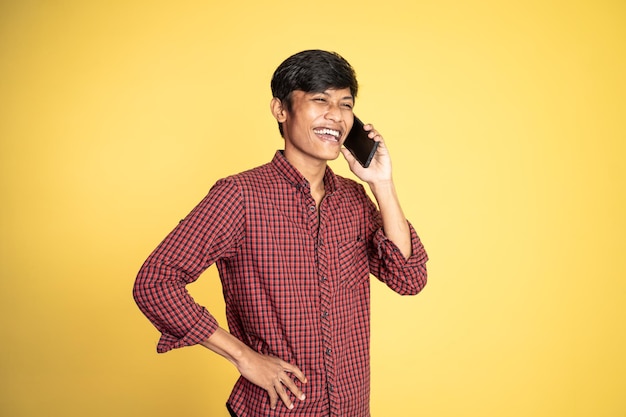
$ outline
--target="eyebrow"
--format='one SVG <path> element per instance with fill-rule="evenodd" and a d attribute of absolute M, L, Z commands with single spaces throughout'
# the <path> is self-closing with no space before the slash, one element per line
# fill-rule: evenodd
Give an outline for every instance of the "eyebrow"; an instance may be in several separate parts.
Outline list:
<path fill-rule="evenodd" d="M 350 100 L 354 101 L 354 97 L 351 95 L 347 96 L 345 96 L 339 100 Z M 330 98 L 330 94 L 325 91 L 321 91 L 323 92 L 318 92 L 326 96 L 329 96 Z M 315 94 L 314 92 L 313 94 Z"/>

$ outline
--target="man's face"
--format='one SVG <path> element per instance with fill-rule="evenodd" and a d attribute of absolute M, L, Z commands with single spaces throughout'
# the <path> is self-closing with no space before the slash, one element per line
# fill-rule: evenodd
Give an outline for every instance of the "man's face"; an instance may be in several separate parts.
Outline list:
<path fill-rule="evenodd" d="M 289 160 L 296 158 L 302 162 L 324 162 L 336 159 L 339 155 L 342 144 L 353 124 L 354 117 L 353 113 L 354 99 L 348 87 L 344 89 L 329 89 L 323 92 L 314 92 L 294 91 L 291 96 L 291 111 L 284 111 L 283 127 L 285 142 L 285 154 Z"/>

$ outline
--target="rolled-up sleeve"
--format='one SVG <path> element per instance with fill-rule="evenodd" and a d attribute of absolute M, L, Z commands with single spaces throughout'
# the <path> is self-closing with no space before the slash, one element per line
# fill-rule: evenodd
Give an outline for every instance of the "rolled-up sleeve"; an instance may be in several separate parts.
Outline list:
<path fill-rule="evenodd" d="M 218 329 L 218 323 L 206 308 L 196 303 L 188 292 L 186 286 L 198 279 L 202 272 L 219 258 L 231 256 L 238 248 L 245 232 L 245 213 L 238 188 L 232 181 L 220 180 L 209 193 L 192 211 L 163 241 L 151 254 L 140 269 L 133 287 L 133 296 L 139 308 L 162 334 L 156 350 L 160 353 L 176 348 L 198 344 L 206 339 Z"/>
<path fill-rule="evenodd" d="M 398 247 L 389 239 L 384 234 L 382 227 L 378 228 L 374 234 L 372 241 L 372 253 L 370 256 L 370 264 L 373 274 L 393 290 L 398 293 L 404 295 L 414 295 L 418 293 L 423 289 L 427 282 L 427 271 L 426 264 L 428 257 L 424 247 L 411 223 L 408 223 L 411 236 L 411 256 L 407 259 L 405 259 Z"/>

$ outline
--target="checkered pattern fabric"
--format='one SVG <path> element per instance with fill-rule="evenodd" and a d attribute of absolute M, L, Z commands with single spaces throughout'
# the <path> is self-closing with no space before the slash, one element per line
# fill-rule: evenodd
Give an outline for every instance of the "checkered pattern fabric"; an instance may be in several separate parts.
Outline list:
<path fill-rule="evenodd" d="M 238 380 L 228 401 L 239 417 L 262 416 L 320 417 L 324 416 L 369 417 L 370 368 L 369 363 L 370 307 L 370 273 L 401 294 L 417 294 L 426 283 L 426 252 L 411 225 L 412 257 L 407 261 L 382 231 L 380 214 L 359 183 L 336 175 L 327 167 L 324 179 L 326 193 L 318 211 L 306 179 L 278 151 L 271 163 L 218 181 L 205 198 L 166 238 L 148 258 L 138 274 L 134 290 L 135 299 L 141 309 L 162 334 L 157 348 L 158 352 L 196 344 L 208 338 L 218 326 L 214 317 L 187 294 L 186 285 L 196 280 L 207 267 L 216 262 L 220 274 L 226 303 L 228 326 L 231 333 L 258 352 L 273 355 L 298 366 L 308 379 L 308 384 L 299 384 L 306 395 L 306 401 L 294 400 L 294 410 L 288 410 L 281 402 L 275 410 L 270 410 L 268 393 L 243 378 Z"/>

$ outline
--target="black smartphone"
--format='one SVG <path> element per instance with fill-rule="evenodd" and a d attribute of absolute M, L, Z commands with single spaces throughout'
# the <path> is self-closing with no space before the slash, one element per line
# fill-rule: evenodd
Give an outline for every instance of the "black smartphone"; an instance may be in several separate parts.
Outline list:
<path fill-rule="evenodd" d="M 368 137 L 368 132 L 363 129 L 364 125 L 358 117 L 354 116 L 354 123 L 352 128 L 343 144 L 352 154 L 364 168 L 369 167 L 379 144 L 379 143 Z"/>

